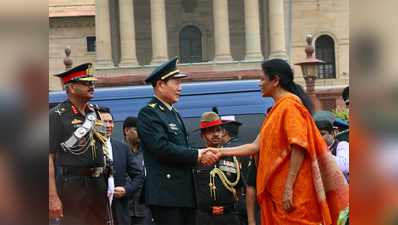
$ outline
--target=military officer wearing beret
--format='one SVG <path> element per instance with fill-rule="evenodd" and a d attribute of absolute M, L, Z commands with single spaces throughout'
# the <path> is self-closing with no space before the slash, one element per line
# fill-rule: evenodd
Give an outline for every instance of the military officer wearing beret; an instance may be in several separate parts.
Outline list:
<path fill-rule="evenodd" d="M 49 134 L 50 153 L 49 154 L 49 219 L 61 218 L 59 224 L 106 224 L 107 220 L 107 199 L 106 195 L 107 189 L 104 176 L 102 173 L 104 164 L 103 142 L 106 141 L 105 132 L 105 127 L 98 112 L 98 106 L 86 103 L 93 98 L 96 78 L 91 75 L 91 63 L 85 63 L 55 76 L 60 77 L 65 85 L 65 90 L 67 94 L 67 100 L 52 109 L 49 114 L 49 123 L 50 127 Z M 55 174 L 55 167 L 53 162 L 55 157 L 59 172 L 54 180 Z"/>
<path fill-rule="evenodd" d="M 236 156 L 221 157 L 218 161 L 211 165 L 205 166 L 198 163 L 195 168 L 199 202 L 199 209 L 197 219 L 197 224 L 206 224 L 229 225 L 234 224 L 239 225 L 239 219 L 235 209 L 236 205 L 235 205 L 243 193 L 244 180 L 239 167 L 240 162 Z M 223 133 L 222 125 L 229 124 L 231 121 L 222 122 L 221 120 L 215 112 L 207 112 L 202 115 L 201 119 L 200 128 L 194 130 L 193 132 L 201 130 L 200 136 L 204 142 L 206 147 L 220 148 L 220 145 Z"/>
<path fill-rule="evenodd" d="M 337 134 L 335 138 L 340 141 L 344 141 L 349 142 L 349 130 L 347 127 L 347 129 Z M 345 102 L 347 109 L 348 114 L 349 112 L 349 86 L 348 86 L 343 90 L 342 95 L 342 96 Z"/>
<path fill-rule="evenodd" d="M 147 175 L 141 195 L 141 200 L 144 199 L 145 204 L 149 206 L 156 224 L 195 224 L 196 218 L 196 208 L 198 207 L 197 196 L 194 173 L 193 168 L 197 162 L 202 162 L 206 164 L 213 164 L 218 158 L 213 154 L 202 154 L 202 150 L 189 147 L 189 133 L 186 127 L 183 119 L 176 109 L 174 109 L 173 104 L 178 102 L 181 89 L 181 78 L 186 77 L 184 74 L 180 74 L 177 68 L 178 64 L 178 56 L 156 68 L 144 81 L 152 84 L 154 92 L 153 98 L 139 111 L 137 119 L 137 129 L 139 138 L 143 149 Z"/>

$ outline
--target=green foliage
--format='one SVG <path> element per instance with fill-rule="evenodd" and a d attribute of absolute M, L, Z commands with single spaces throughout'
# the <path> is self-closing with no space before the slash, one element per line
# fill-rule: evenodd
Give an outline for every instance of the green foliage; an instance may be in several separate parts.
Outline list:
<path fill-rule="evenodd" d="M 337 225 L 345 225 L 349 217 L 349 206 L 347 206 L 343 212 L 342 210 L 339 214 L 339 219 L 338 217 Z"/>
<path fill-rule="evenodd" d="M 335 116 L 335 118 L 338 118 L 348 123 L 349 121 L 349 115 L 347 111 L 347 108 L 345 107 L 341 107 L 338 105 L 335 110 L 332 110 L 332 112 Z"/>

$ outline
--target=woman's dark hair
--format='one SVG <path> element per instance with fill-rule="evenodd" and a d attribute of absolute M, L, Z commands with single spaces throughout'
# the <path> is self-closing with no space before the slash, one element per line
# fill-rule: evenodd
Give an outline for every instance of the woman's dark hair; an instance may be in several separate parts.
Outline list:
<path fill-rule="evenodd" d="M 317 125 L 318 130 L 325 130 L 329 132 L 329 134 L 332 134 L 333 132 L 333 125 L 327 120 L 319 120 L 315 121 L 315 123 L 316 127 Z"/>
<path fill-rule="evenodd" d="M 285 61 L 281 59 L 272 59 L 262 62 L 262 69 L 264 74 L 268 76 L 270 80 L 274 79 L 275 75 L 278 75 L 281 86 L 288 91 L 298 96 L 311 115 L 312 115 L 313 111 L 313 105 L 308 96 L 305 92 L 302 86 L 298 85 L 293 81 L 294 77 L 293 72 L 289 64 Z"/>

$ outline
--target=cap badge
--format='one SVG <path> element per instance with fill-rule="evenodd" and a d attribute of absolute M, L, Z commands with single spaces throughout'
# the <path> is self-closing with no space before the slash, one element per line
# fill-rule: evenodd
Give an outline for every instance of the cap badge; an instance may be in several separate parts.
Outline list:
<path fill-rule="evenodd" d="M 91 73 L 91 65 L 88 65 L 88 68 L 86 70 L 86 75 L 90 75 Z"/>
<path fill-rule="evenodd" d="M 179 60 L 177 58 L 176 62 L 175 67 L 177 67 L 179 63 Z"/>

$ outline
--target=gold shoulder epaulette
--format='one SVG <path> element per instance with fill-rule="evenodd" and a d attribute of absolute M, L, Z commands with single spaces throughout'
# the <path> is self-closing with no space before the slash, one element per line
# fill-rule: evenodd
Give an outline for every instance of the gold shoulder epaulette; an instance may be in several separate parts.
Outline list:
<path fill-rule="evenodd" d="M 349 129 L 347 129 L 341 132 L 343 134 L 349 132 Z"/>
<path fill-rule="evenodd" d="M 349 132 L 349 129 L 347 129 L 345 130 L 340 132 L 335 135 L 338 136 L 348 133 L 346 132 Z"/>
<path fill-rule="evenodd" d="M 153 104 L 148 104 L 149 107 L 154 108 L 156 108 L 154 107 L 158 104 L 156 103 L 151 103 Z"/>

